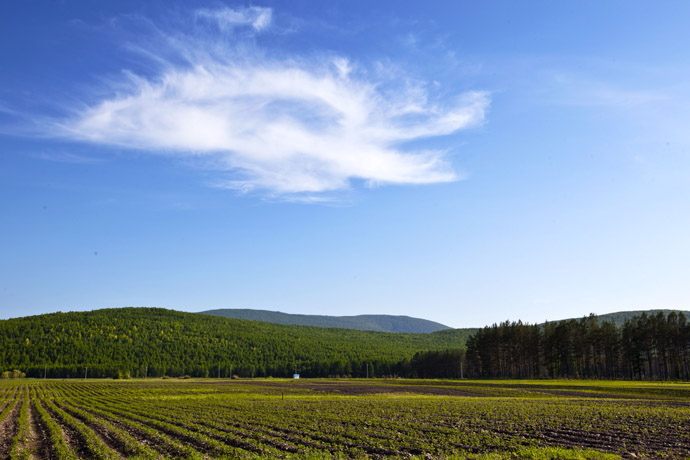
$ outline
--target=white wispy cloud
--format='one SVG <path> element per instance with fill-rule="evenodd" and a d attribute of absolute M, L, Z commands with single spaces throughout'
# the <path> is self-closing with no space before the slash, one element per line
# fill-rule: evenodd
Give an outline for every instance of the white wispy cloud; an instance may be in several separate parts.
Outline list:
<path fill-rule="evenodd" d="M 452 181 L 459 179 L 447 160 L 445 151 L 405 148 L 408 142 L 430 137 L 447 135 L 482 122 L 489 104 L 488 93 L 473 92 L 442 99 L 430 92 L 435 85 L 400 77 L 385 78 L 378 72 L 369 73 L 342 56 L 319 59 L 268 59 L 261 53 L 240 53 L 224 47 L 222 54 L 211 36 L 201 40 L 169 40 L 183 60 L 167 60 L 155 77 L 129 75 L 125 91 L 119 81 L 115 95 L 99 100 L 59 123 L 59 134 L 70 139 L 178 156 L 212 158 L 216 168 L 224 171 L 225 178 L 215 183 L 219 186 L 244 192 L 254 191 L 316 202 L 320 193 L 348 189 L 352 180 L 361 180 L 370 185 L 389 184 L 426 184 Z M 244 24 L 263 31 L 271 21 L 271 9 L 249 8 L 244 10 L 200 10 L 196 15 L 215 20 L 221 25 Z"/>
<path fill-rule="evenodd" d="M 215 21 L 221 29 L 230 29 L 240 26 L 249 26 L 258 31 L 268 28 L 272 19 L 272 9 L 261 7 L 248 7 L 250 8 L 236 9 L 227 8 L 215 9 L 201 9 L 196 11 L 197 17 L 208 20 Z"/>

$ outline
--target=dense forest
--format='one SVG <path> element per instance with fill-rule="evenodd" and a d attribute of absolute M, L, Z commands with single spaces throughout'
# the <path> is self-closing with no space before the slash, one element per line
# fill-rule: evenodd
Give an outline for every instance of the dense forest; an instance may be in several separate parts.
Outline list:
<path fill-rule="evenodd" d="M 466 376 L 486 378 L 589 378 L 622 379 L 690 379 L 690 323 L 684 314 L 672 311 L 667 314 L 661 312 L 651 315 L 644 313 L 626 320 L 620 328 L 610 321 L 600 321 L 594 315 L 578 320 L 569 320 L 538 325 L 531 325 L 518 322 L 507 322 L 482 329 L 468 339 L 466 354 Z"/>
<path fill-rule="evenodd" d="M 295 370 L 306 377 L 325 376 L 365 376 L 369 366 L 369 375 L 399 375 L 405 373 L 414 354 L 421 350 L 439 350 L 463 347 L 469 332 L 465 330 L 447 330 L 429 334 L 403 334 L 282 325 L 149 308 L 98 309 L 90 312 L 58 313 L 0 321 L 0 370 L 20 370 L 30 377 L 111 377 L 115 376 L 148 377 L 174 376 L 215 377 L 291 376 Z"/>
<path fill-rule="evenodd" d="M 630 315 L 621 325 L 595 316 L 533 325 L 516 322 L 506 322 L 481 329 L 450 329 L 428 334 L 402 334 L 275 324 L 147 308 L 125 308 L 43 315 L 0 321 L 0 369 L 5 377 L 25 374 L 29 377 L 182 377 L 232 377 L 291 376 L 295 370 L 305 377 L 352 376 L 390 376 L 432 378 L 571 378 L 639 379 L 690 379 L 690 322 L 682 312 Z"/>
<path fill-rule="evenodd" d="M 656 309 L 649 309 L 651 310 L 637 311 L 622 311 L 611 313 L 596 315 L 597 320 L 601 323 L 606 322 L 613 323 L 616 327 L 621 327 L 628 321 L 640 316 L 643 312 L 648 316 L 655 316 L 662 312 L 665 317 L 670 313 L 674 312 L 677 314 L 685 315 L 686 319 L 690 319 L 690 311 L 684 310 Z"/>

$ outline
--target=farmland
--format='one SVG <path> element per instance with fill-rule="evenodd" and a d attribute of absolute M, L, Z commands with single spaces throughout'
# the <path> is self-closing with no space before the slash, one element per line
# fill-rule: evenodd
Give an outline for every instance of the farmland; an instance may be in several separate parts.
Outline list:
<path fill-rule="evenodd" d="M 151 380 L 123 381 L 101 380 L 14 380 L 0 383 L 0 458 L 22 459 L 223 458 L 488 458 L 690 458 L 690 385 L 679 383 L 581 381 L 351 380 L 300 380 L 272 379 L 250 380 Z"/>

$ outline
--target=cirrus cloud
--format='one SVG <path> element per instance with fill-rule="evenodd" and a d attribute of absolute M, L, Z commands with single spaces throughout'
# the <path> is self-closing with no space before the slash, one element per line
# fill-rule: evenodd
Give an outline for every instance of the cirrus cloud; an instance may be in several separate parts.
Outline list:
<path fill-rule="evenodd" d="M 222 29 L 231 29 L 235 27 L 248 25 L 257 31 L 265 30 L 270 24 L 272 19 L 272 9 L 263 7 L 251 7 L 240 9 L 225 8 L 217 9 L 201 9 L 196 11 L 197 17 L 217 22 L 218 26 Z"/>
<path fill-rule="evenodd" d="M 445 100 L 433 96 L 425 83 L 363 70 L 343 56 L 318 59 L 272 59 L 237 53 L 204 53 L 207 43 L 172 39 L 185 59 L 184 64 L 167 62 L 154 76 L 127 75 L 126 91 L 118 81 L 118 93 L 94 102 L 59 124 L 59 135 L 75 140 L 181 157 L 209 157 L 224 176 L 216 185 L 245 192 L 257 191 L 275 196 L 301 198 L 349 188 L 352 180 L 361 180 L 369 184 L 426 184 L 452 181 L 458 178 L 447 160 L 445 151 L 409 147 L 412 141 L 447 135 L 483 122 L 490 96 L 484 92 L 470 92 Z M 271 9 L 255 8 L 250 10 L 202 10 L 196 14 L 216 20 L 221 24 L 249 24 L 258 32 L 266 29 L 271 19 Z"/>

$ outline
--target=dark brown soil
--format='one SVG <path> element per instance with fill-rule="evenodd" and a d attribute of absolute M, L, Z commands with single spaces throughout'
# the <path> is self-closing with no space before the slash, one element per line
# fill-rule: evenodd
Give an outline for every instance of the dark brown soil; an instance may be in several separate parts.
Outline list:
<path fill-rule="evenodd" d="M 43 407 L 48 413 L 61 427 L 65 441 L 72 451 L 73 450 L 79 458 L 91 458 L 91 453 L 88 448 L 86 441 L 81 434 L 67 424 L 63 423 L 61 418 L 52 409 L 43 403 Z"/>
<path fill-rule="evenodd" d="M 123 396 L 97 402 L 54 401 L 59 407 L 87 425 L 104 444 L 125 458 L 132 452 L 127 452 L 121 438 L 99 422 L 91 421 L 73 409 L 82 409 L 124 430 L 140 443 L 155 449 L 164 457 L 184 458 L 188 447 L 210 457 L 224 450 L 208 439 L 193 433 L 202 433 L 227 445 L 264 455 L 276 449 L 298 455 L 311 450 L 327 451 L 350 458 L 367 458 L 380 459 L 424 454 L 426 458 L 439 458 L 460 451 L 479 453 L 497 452 L 510 455 L 509 446 L 529 445 L 592 449 L 621 455 L 627 459 L 659 459 L 690 458 L 690 419 L 678 418 L 677 414 L 687 414 L 688 401 L 681 399 L 665 401 L 656 395 L 650 400 L 607 391 L 604 386 L 581 389 L 574 385 L 550 386 L 524 385 L 535 398 L 525 404 L 559 405 L 564 401 L 543 395 L 563 397 L 568 406 L 585 405 L 584 414 L 591 414 L 592 420 L 575 410 L 573 419 L 554 416 L 545 419 L 521 417 L 522 406 L 505 404 L 510 413 L 495 410 L 490 400 L 485 415 L 464 411 L 458 416 L 451 410 L 445 412 L 437 405 L 445 401 L 452 407 L 468 404 L 474 407 L 476 400 L 433 398 L 416 401 L 426 412 L 412 410 L 395 398 L 306 398 L 311 393 L 341 395 L 408 394 L 481 397 L 475 391 L 477 384 L 427 382 L 346 380 L 330 381 L 303 381 L 256 381 L 246 380 L 209 382 L 205 385 L 242 385 L 238 390 L 246 391 L 248 386 L 255 386 L 255 393 L 274 396 L 262 410 L 281 411 L 284 417 L 272 419 L 270 411 L 265 419 L 259 414 L 225 417 L 220 410 L 218 418 L 205 420 L 203 411 L 162 401 L 137 407 L 114 405 L 101 415 L 96 407 L 108 407 L 108 401 L 125 401 Z M 31 436 L 26 446 L 34 451 L 33 460 L 56 460 L 46 428 L 41 424 L 34 407 L 30 404 L 29 423 Z M 16 430 L 21 401 L 14 401 L 8 419 L 0 424 L 0 459 L 6 458 Z M 83 458 L 91 458 L 82 437 L 44 404 L 51 415 L 62 427 L 66 441 Z M 319 421 L 319 404 L 315 399 L 339 410 L 356 405 L 358 417 L 340 417 L 341 412 L 326 412 L 322 423 L 310 423 L 313 417 Z M 366 417 L 370 408 L 385 407 L 389 399 L 400 402 L 401 411 L 371 411 L 371 417 Z M 490 382 L 485 391 L 491 394 L 493 386 L 520 388 L 521 384 Z M 290 420 L 292 411 L 310 411 L 300 423 Z M 666 418 L 659 405 L 675 406 Z M 638 417 L 639 412 L 654 407 L 647 418 Z M 599 406 L 612 408 L 612 412 L 598 411 Z M 280 393 L 285 393 L 285 403 L 280 402 Z M 136 422 L 134 427 L 127 425 L 126 420 Z M 252 408 L 254 398 L 246 403 Z"/>
<path fill-rule="evenodd" d="M 73 411 L 68 407 L 59 406 L 64 410 L 90 428 L 103 444 L 107 446 L 111 449 L 121 458 L 125 458 L 123 445 L 120 440 L 107 430 L 101 426 L 90 421 L 80 416 L 77 412 Z"/>
<path fill-rule="evenodd" d="M 22 402 L 20 397 L 19 399 L 15 399 L 9 402 L 9 404 L 14 404 L 14 407 L 10 411 L 5 419 L 0 424 L 0 458 L 8 458 L 12 447 L 12 442 L 18 430 L 18 424 L 17 420 Z"/>
<path fill-rule="evenodd" d="M 52 447 L 47 429 L 42 422 L 32 402 L 29 407 L 29 419 L 30 439 L 26 447 L 28 449 L 32 451 L 32 458 L 35 460 L 54 460 L 56 457 Z"/>
<path fill-rule="evenodd" d="M 79 407 L 97 417 L 102 418 L 118 428 L 124 431 L 137 440 L 140 444 L 145 445 L 161 453 L 163 456 L 168 455 L 174 457 L 179 453 L 168 445 L 164 444 L 149 436 L 144 432 L 131 427 L 115 417 L 106 417 L 100 414 L 89 411 L 87 407 Z"/>
<path fill-rule="evenodd" d="M 640 437 L 633 434 L 626 434 L 618 432 L 598 432 L 584 431 L 565 428 L 543 430 L 535 436 L 547 445 L 572 448 L 585 448 L 594 449 L 605 452 L 611 452 L 626 455 L 630 458 L 657 458 L 656 453 L 665 458 L 687 458 L 690 454 L 690 446 L 687 441 L 683 442 L 672 433 L 668 433 L 653 437 Z"/>
<path fill-rule="evenodd" d="M 374 383 L 367 383 L 359 381 L 351 382 L 323 382 L 319 381 L 311 382 L 304 381 L 296 382 L 239 381 L 238 384 L 277 388 L 283 388 L 287 390 L 304 390 L 315 391 L 345 395 L 365 395 L 399 393 L 408 393 L 430 395 L 481 397 L 488 395 L 452 387 L 408 385 L 400 384 L 395 385 Z M 219 382 L 218 384 L 232 384 L 235 382 Z"/>
<path fill-rule="evenodd" d="M 592 392 L 573 390 L 558 390 L 538 389 L 536 388 L 531 390 L 532 392 L 557 396 L 573 398 L 583 398 L 606 399 L 643 399 L 642 397 L 632 396 L 623 394 Z"/>

